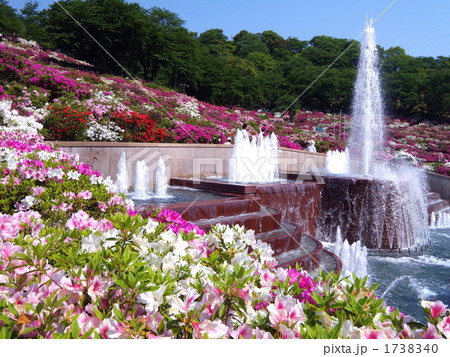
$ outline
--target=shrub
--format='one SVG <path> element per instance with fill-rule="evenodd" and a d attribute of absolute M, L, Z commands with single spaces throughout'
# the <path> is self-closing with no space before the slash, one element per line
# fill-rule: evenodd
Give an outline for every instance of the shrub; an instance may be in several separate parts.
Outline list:
<path fill-rule="evenodd" d="M 112 116 L 117 125 L 124 130 L 123 139 L 124 141 L 141 142 L 162 142 L 166 136 L 164 128 L 157 128 L 154 120 L 148 115 L 135 112 L 119 111 L 113 113 Z"/>
<path fill-rule="evenodd" d="M 90 119 L 91 113 L 90 111 L 84 112 L 78 110 L 67 106 L 60 107 L 56 106 L 49 106 L 49 113 L 45 118 L 43 123 L 44 129 L 43 133 L 46 140 L 77 141 L 81 141 L 86 140 L 86 132 Z"/>

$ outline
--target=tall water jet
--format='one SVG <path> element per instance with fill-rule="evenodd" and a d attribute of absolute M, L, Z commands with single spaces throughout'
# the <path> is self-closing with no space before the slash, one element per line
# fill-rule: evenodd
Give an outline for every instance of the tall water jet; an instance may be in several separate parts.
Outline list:
<path fill-rule="evenodd" d="M 351 243 L 358 241 L 369 248 L 398 249 L 429 245 L 428 218 L 425 197 L 425 180 L 421 171 L 407 162 L 400 160 L 387 161 L 385 156 L 383 108 L 379 76 L 378 59 L 373 23 L 371 20 L 366 27 L 361 45 L 361 49 L 355 86 L 348 147 L 350 163 L 349 164 L 348 177 L 324 176 L 325 185 L 322 190 L 319 214 L 317 220 L 318 238 L 327 241 L 335 241 L 336 226 L 341 226 L 343 237 Z M 334 153 L 330 153 L 329 161 Z"/>
<path fill-rule="evenodd" d="M 135 178 L 134 183 L 134 191 L 131 199 L 144 200 L 150 197 L 147 192 L 148 186 L 147 188 L 148 182 L 148 168 L 145 163 L 146 162 L 142 160 L 136 162 Z"/>
<path fill-rule="evenodd" d="M 154 195 L 158 197 L 167 197 L 168 181 L 166 173 L 166 167 L 164 161 L 162 157 L 159 157 L 155 174 L 155 178 Z"/>
<path fill-rule="evenodd" d="M 116 184 L 120 193 L 128 194 L 128 190 L 129 186 L 127 170 L 126 159 L 126 152 L 122 150 L 121 156 L 118 162 L 117 167 Z"/>
<path fill-rule="evenodd" d="M 251 139 L 245 130 L 237 130 L 235 137 L 234 147 L 229 162 L 229 181 L 241 183 L 262 183 L 273 182 L 279 180 L 278 157 L 278 140 L 274 132 L 269 136 L 264 136 L 261 131 L 258 136 Z"/>
<path fill-rule="evenodd" d="M 383 108 L 379 75 L 378 53 L 375 38 L 375 32 L 373 26 L 373 20 L 369 20 L 364 31 L 359 60 L 357 76 L 354 89 L 354 94 L 352 110 L 352 117 L 348 145 L 351 162 L 359 162 L 359 165 L 351 165 L 352 173 L 365 175 L 369 174 L 373 161 L 384 153 L 384 131 Z"/>

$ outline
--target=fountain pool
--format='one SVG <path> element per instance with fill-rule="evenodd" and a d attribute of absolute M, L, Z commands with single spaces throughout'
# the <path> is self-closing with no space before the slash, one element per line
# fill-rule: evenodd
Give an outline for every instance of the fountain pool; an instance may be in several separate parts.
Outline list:
<path fill-rule="evenodd" d="M 369 252 L 368 263 L 369 283 L 380 283 L 376 293 L 385 299 L 387 305 L 398 307 L 401 312 L 412 316 L 425 323 L 424 315 L 420 303 L 420 298 L 427 300 L 440 300 L 445 304 L 450 306 L 450 228 L 431 229 L 432 246 L 427 250 L 421 253 L 403 254 L 395 254 Z"/>
<path fill-rule="evenodd" d="M 225 196 L 219 192 L 215 192 L 199 190 L 183 187 L 169 186 L 167 189 L 167 196 L 148 196 L 143 199 L 133 199 L 136 206 L 147 206 L 161 204 L 170 204 L 186 202 L 203 201 L 226 198 L 228 196 Z"/>

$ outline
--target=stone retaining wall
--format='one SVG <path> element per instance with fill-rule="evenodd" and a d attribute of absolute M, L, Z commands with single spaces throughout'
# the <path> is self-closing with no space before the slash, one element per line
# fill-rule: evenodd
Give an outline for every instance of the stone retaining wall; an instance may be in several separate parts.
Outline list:
<path fill-rule="evenodd" d="M 158 158 L 162 156 L 166 164 L 168 177 L 203 178 L 214 176 L 228 177 L 229 168 L 228 160 L 232 152 L 233 145 L 213 144 L 205 144 L 131 143 L 84 142 L 54 142 L 68 152 L 77 153 L 82 161 L 90 164 L 105 177 L 110 176 L 115 182 L 117 171 L 117 165 L 122 152 L 125 151 L 127 156 L 127 169 L 130 185 L 133 185 L 133 174 L 137 160 L 144 160 L 149 169 L 149 186 L 152 186 Z M 325 167 L 325 154 L 281 148 L 279 152 L 280 168 L 282 172 L 306 172 L 312 169 Z"/>

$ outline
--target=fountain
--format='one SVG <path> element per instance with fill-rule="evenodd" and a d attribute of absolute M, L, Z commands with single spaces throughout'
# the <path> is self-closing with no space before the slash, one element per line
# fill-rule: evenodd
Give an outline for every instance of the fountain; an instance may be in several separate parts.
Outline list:
<path fill-rule="evenodd" d="M 166 173 L 166 167 L 163 159 L 160 155 L 158 162 L 155 175 L 155 179 L 154 194 L 156 197 L 163 198 L 169 196 L 167 195 L 168 185 L 168 181 Z"/>
<path fill-rule="evenodd" d="M 274 182 L 279 179 L 278 160 L 278 140 L 274 132 L 269 136 L 264 137 L 261 131 L 258 136 L 251 139 L 245 130 L 237 130 L 235 138 L 235 144 L 229 162 L 229 182 L 234 183 L 263 183 Z"/>
<path fill-rule="evenodd" d="M 420 170 L 406 162 L 394 161 L 389 163 L 385 159 L 383 110 L 378 67 L 378 56 L 375 39 L 375 32 L 370 20 L 365 29 L 358 66 L 358 72 L 355 84 L 348 150 L 348 154 L 331 152 L 327 156 L 327 167 L 332 174 L 324 178 L 325 184 L 322 190 L 319 214 L 317 219 L 318 235 L 321 240 L 334 241 L 337 226 L 341 227 L 343 237 L 351 243 L 358 241 L 369 248 L 398 249 L 429 245 L 428 218 L 425 201 L 425 191 L 424 178 Z"/>
<path fill-rule="evenodd" d="M 352 173 L 364 175 L 368 175 L 373 167 L 374 159 L 378 156 L 382 156 L 384 152 L 384 129 L 383 108 L 378 66 L 378 53 L 375 38 L 375 33 L 372 19 L 367 23 L 364 33 L 358 65 L 358 71 L 354 89 L 354 94 L 352 110 L 352 117 L 348 144 L 350 160 L 359 162 L 359 165 L 351 165 L 350 169 Z"/>
<path fill-rule="evenodd" d="M 332 174 L 349 174 L 349 165 L 350 161 L 349 156 L 349 151 L 347 147 L 342 153 L 338 150 L 331 150 L 327 152 L 325 163 L 325 167 L 326 171 Z"/>
<path fill-rule="evenodd" d="M 147 192 L 148 176 L 148 168 L 145 163 L 146 162 L 142 160 L 136 162 L 136 167 L 134 181 L 134 191 L 131 197 L 133 199 L 140 200 L 144 200 L 150 197 Z"/>
<path fill-rule="evenodd" d="M 437 214 L 434 212 L 431 213 L 431 217 L 430 228 L 446 228 L 450 227 L 450 212 L 443 212 L 439 211 L 441 212 L 437 212 Z"/>
<path fill-rule="evenodd" d="M 117 165 L 117 175 L 116 184 L 120 193 L 128 194 L 128 189 L 129 187 L 127 170 L 126 159 L 126 152 L 122 150 L 121 156 Z"/>
<path fill-rule="evenodd" d="M 334 253 L 341 259 L 342 265 L 342 272 L 344 276 L 348 276 L 354 273 L 360 278 L 367 276 L 367 247 L 361 247 L 361 243 L 362 242 L 358 241 L 352 244 L 349 244 L 348 240 L 342 241 L 342 237 L 339 225 L 338 225 L 336 236 L 336 242 L 334 248 Z"/>

